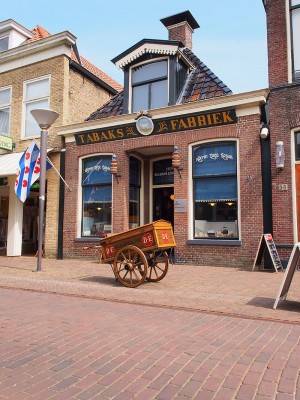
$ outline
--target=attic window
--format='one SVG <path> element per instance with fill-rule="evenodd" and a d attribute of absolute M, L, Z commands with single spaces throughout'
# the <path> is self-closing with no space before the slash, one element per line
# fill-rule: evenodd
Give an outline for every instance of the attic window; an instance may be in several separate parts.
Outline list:
<path fill-rule="evenodd" d="M 136 67 L 132 69 L 132 112 L 137 112 L 141 110 L 148 110 L 150 109 L 164 107 L 168 105 L 168 63 L 166 59 L 162 61 L 154 62 Z"/>
<path fill-rule="evenodd" d="M 6 37 L 4 37 L 0 38 L 0 52 L 7 50 L 8 50 L 9 38 L 7 35 Z"/>

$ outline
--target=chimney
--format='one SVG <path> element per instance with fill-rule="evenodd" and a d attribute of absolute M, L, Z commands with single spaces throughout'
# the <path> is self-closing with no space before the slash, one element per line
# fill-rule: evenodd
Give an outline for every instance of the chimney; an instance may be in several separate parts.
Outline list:
<path fill-rule="evenodd" d="M 167 17 L 160 20 L 163 24 L 168 30 L 169 34 L 169 40 L 178 40 L 182 42 L 184 46 L 192 50 L 192 35 L 195 29 L 199 28 L 200 26 L 190 12 L 191 11 L 185 11 L 168 17 Z"/>

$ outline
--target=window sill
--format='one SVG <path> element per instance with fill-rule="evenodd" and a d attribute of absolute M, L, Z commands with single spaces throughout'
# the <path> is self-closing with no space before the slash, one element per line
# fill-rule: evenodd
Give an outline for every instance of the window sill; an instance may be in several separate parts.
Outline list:
<path fill-rule="evenodd" d="M 193 240 L 188 240 L 187 243 L 189 245 L 205 245 L 224 246 L 241 246 L 241 240 L 230 240 L 222 239 L 218 240 L 214 239 L 191 239 Z"/>
<path fill-rule="evenodd" d="M 101 238 L 99 237 L 79 237 L 74 239 L 75 242 L 99 242 L 100 239 L 102 239 L 102 236 Z"/>

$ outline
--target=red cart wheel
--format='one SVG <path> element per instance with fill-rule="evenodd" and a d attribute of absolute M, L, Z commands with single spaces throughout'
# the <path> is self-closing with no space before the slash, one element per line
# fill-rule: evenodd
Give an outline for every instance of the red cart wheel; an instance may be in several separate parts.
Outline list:
<path fill-rule="evenodd" d="M 158 250 L 160 251 L 155 251 L 147 254 L 148 268 L 147 278 L 146 276 L 147 281 L 154 282 L 159 281 L 165 277 L 167 273 L 169 265 L 169 261 L 168 254 L 164 251 L 162 251 Z"/>
<path fill-rule="evenodd" d="M 140 285 L 145 279 L 147 275 L 147 260 L 143 252 L 135 246 L 129 245 L 118 251 L 114 259 L 114 271 L 115 275 L 120 283 L 127 287 L 136 287 Z"/>

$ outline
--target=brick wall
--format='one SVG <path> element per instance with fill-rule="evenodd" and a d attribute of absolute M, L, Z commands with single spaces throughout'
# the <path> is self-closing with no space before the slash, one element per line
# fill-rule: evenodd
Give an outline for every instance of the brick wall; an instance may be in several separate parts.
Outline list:
<path fill-rule="evenodd" d="M 267 0 L 266 10 L 267 16 L 267 25 L 268 59 L 269 81 L 270 87 L 276 86 L 288 82 L 288 58 L 287 37 L 286 14 L 286 0 Z"/>
<path fill-rule="evenodd" d="M 177 246 L 175 253 L 177 263 L 182 263 L 204 265 L 214 265 L 234 267 L 241 266 L 250 268 L 252 266 L 263 229 L 262 223 L 262 194 L 260 148 L 259 133 L 260 119 L 259 115 L 239 117 L 238 123 L 234 125 L 189 131 L 174 134 L 157 135 L 120 141 L 90 145 L 78 146 L 74 143 L 67 144 L 67 159 L 66 164 L 70 166 L 67 171 L 66 179 L 72 182 L 72 192 L 66 193 L 66 204 L 72 204 L 72 211 L 66 211 L 64 225 L 64 257 L 82 257 L 95 258 L 94 249 L 83 249 L 96 243 L 87 239 L 83 242 L 75 242 L 77 218 L 81 217 L 74 212 L 74 206 L 77 211 L 78 181 L 78 166 L 71 169 L 71 160 L 78 160 L 82 156 L 98 153 L 116 153 L 122 175 L 118 185 L 114 180 L 113 191 L 114 200 L 113 209 L 113 233 L 128 229 L 128 152 L 144 147 L 172 146 L 179 145 L 181 150 L 181 157 L 183 168 L 181 182 L 176 170 L 174 176 L 174 190 L 175 198 L 188 199 L 192 194 L 192 189 L 189 185 L 188 156 L 188 148 L 190 144 L 215 139 L 239 139 L 239 150 L 240 164 L 239 168 L 240 186 L 241 246 L 195 245 L 187 245 L 189 209 L 186 213 L 175 213 L 174 229 Z M 144 176 L 145 224 L 149 218 L 149 158 L 147 157 L 144 166 Z"/>

